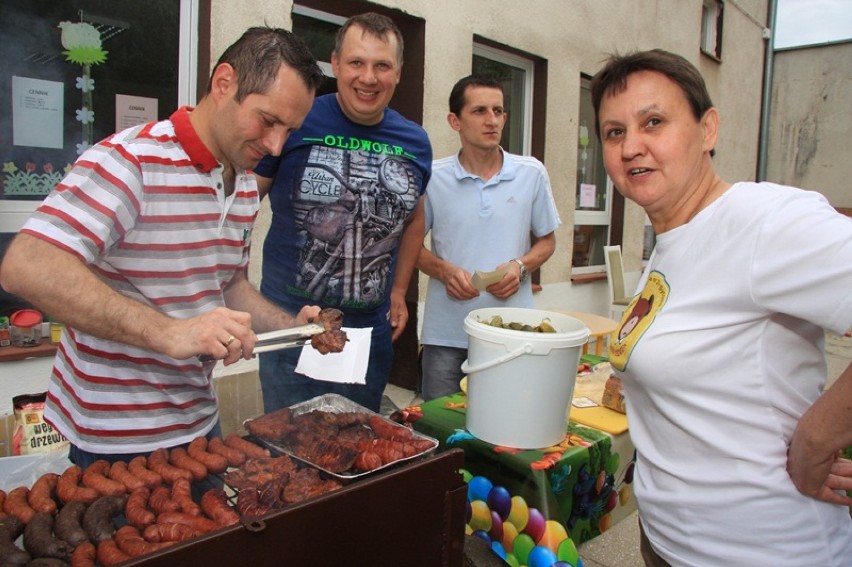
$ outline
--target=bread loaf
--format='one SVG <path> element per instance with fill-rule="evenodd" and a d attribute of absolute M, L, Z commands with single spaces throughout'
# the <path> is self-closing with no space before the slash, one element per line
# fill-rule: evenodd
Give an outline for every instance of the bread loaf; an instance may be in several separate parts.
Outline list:
<path fill-rule="evenodd" d="M 624 398 L 621 380 L 614 375 L 610 375 L 605 383 L 601 401 L 602 405 L 621 413 L 626 413 L 625 403 Z"/>

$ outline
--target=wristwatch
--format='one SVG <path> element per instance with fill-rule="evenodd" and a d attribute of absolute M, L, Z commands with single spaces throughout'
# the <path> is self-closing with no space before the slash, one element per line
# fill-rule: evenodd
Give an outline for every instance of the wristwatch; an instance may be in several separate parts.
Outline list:
<path fill-rule="evenodd" d="M 512 260 L 519 265 L 520 271 L 520 281 L 521 283 L 527 280 L 529 276 L 529 272 L 524 263 L 520 259 L 516 258 Z"/>

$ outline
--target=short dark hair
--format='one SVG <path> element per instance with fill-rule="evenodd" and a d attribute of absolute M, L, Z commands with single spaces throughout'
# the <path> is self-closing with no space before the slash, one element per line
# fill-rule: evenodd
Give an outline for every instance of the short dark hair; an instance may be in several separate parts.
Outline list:
<path fill-rule="evenodd" d="M 286 64 L 297 72 L 308 88 L 314 92 L 320 87 L 324 78 L 322 71 L 304 41 L 287 30 L 268 27 L 251 27 L 240 38 L 226 49 L 213 69 L 224 63 L 231 65 L 237 74 L 238 87 L 235 99 L 238 103 L 251 94 L 264 94 L 274 81 L 282 64 Z M 212 85 L 212 76 L 208 82 L 207 93 L 211 93 Z"/>
<path fill-rule="evenodd" d="M 339 56 L 343 42 L 346 33 L 351 27 L 356 26 L 361 28 L 363 32 L 383 40 L 390 34 L 394 35 L 397 40 L 397 60 L 401 66 L 403 62 L 404 44 L 402 34 L 398 27 L 393 20 L 386 16 L 372 12 L 368 12 L 350 17 L 337 32 L 334 46 L 333 53 Z"/>
<path fill-rule="evenodd" d="M 611 55 L 605 65 L 593 78 L 590 85 L 595 118 L 595 130 L 600 136 L 599 111 L 604 96 L 620 93 L 626 89 L 628 76 L 638 72 L 649 71 L 661 73 L 680 86 L 686 97 L 696 120 L 700 120 L 708 109 L 712 108 L 713 104 L 703 78 L 697 68 L 682 56 L 660 49 L 635 52 L 626 55 Z"/>
<path fill-rule="evenodd" d="M 465 95 L 467 87 L 481 87 L 494 88 L 504 92 L 503 86 L 501 82 L 493 77 L 481 75 L 469 75 L 456 82 L 451 91 L 449 98 L 449 111 L 459 117 L 464 106 L 466 97 Z"/>

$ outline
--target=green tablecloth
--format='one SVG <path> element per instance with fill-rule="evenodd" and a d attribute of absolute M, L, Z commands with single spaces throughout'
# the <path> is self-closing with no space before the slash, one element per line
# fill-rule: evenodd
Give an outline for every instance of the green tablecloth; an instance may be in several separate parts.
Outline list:
<path fill-rule="evenodd" d="M 615 436 L 572 422 L 567 425 L 565 438 L 556 446 L 535 450 L 518 450 L 493 445 L 475 438 L 465 430 L 465 395 L 460 393 L 400 410 L 401 420 L 411 424 L 416 430 L 440 440 L 439 450 L 452 447 L 462 448 L 465 453 L 465 476 L 468 481 L 468 532 L 490 541 L 493 549 L 512 565 L 552 565 L 558 560 L 576 566 L 576 545 L 595 537 L 635 510 L 631 489 L 634 449 L 627 433 Z"/>

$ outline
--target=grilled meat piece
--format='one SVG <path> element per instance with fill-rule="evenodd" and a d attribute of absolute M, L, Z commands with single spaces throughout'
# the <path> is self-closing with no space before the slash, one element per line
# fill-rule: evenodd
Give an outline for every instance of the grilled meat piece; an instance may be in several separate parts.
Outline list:
<path fill-rule="evenodd" d="M 256 488 L 267 482 L 283 478 L 287 475 L 292 475 L 296 469 L 296 465 L 288 455 L 278 457 L 262 458 L 249 458 L 244 465 L 237 469 L 228 471 L 225 475 L 225 482 L 237 490 L 248 488 Z"/>
<path fill-rule="evenodd" d="M 283 437 L 293 429 L 292 424 L 292 416 L 289 408 L 283 408 L 263 415 L 244 423 L 246 428 L 253 436 L 263 439 L 271 440 Z"/>
<path fill-rule="evenodd" d="M 288 504 L 300 502 L 317 495 L 336 490 L 343 486 L 340 482 L 333 480 L 323 480 L 316 469 L 307 468 L 299 470 L 294 476 L 293 474 L 283 492 L 284 501 Z"/>
<path fill-rule="evenodd" d="M 314 441 L 311 445 L 303 446 L 296 454 L 321 468 L 334 473 L 341 473 L 346 471 L 351 468 L 358 455 L 359 451 L 353 447 L 344 445 L 332 440 L 315 437 Z"/>
<path fill-rule="evenodd" d="M 334 308 L 326 308 L 321 310 L 317 317 L 312 322 L 320 325 L 324 327 L 326 331 L 339 330 L 341 329 L 343 321 L 343 312 Z"/>
<path fill-rule="evenodd" d="M 376 433 L 370 428 L 359 425 L 354 425 L 340 429 L 337 437 L 337 441 L 343 444 L 356 445 L 360 441 L 366 439 L 371 440 L 377 437 Z"/>
<path fill-rule="evenodd" d="M 339 329 L 326 331 L 313 336 L 311 342 L 312 347 L 322 354 L 337 353 L 342 351 L 348 339 L 346 332 Z"/>
<path fill-rule="evenodd" d="M 313 322 L 324 327 L 325 332 L 312 336 L 311 343 L 312 347 L 322 354 L 334 353 L 342 351 L 348 339 L 346 333 L 341 330 L 343 319 L 343 314 L 340 310 L 332 308 L 321 309 L 319 314 Z"/>

